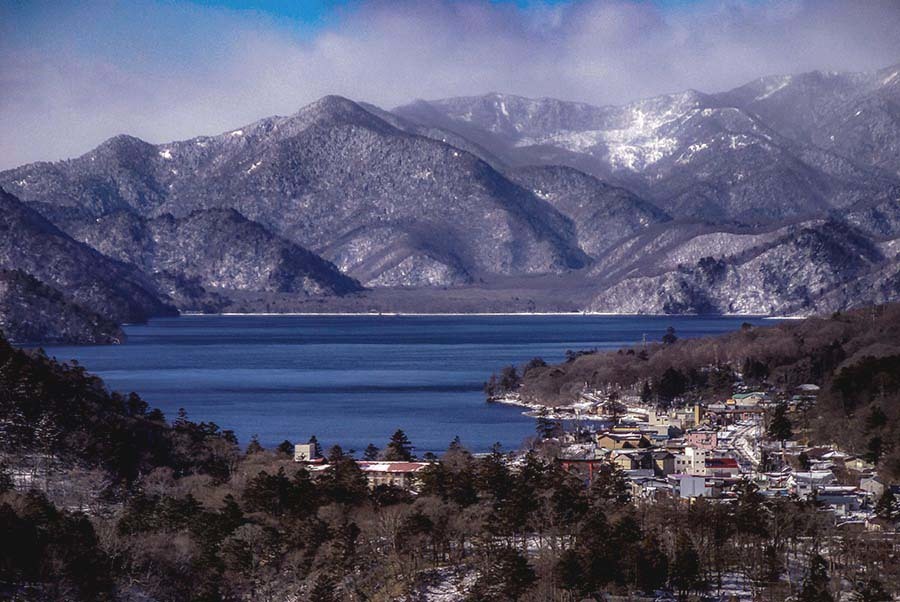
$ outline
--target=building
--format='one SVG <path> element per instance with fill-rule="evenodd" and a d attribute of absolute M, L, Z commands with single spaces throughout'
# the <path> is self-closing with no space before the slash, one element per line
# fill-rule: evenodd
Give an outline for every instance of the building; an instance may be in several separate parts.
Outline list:
<path fill-rule="evenodd" d="M 706 479 L 701 476 L 678 474 L 674 474 L 667 477 L 667 481 L 671 484 L 673 493 L 678 497 L 684 498 L 711 497 L 713 492 L 711 488 L 707 486 Z"/>
<path fill-rule="evenodd" d="M 623 470 L 652 469 L 652 463 L 650 451 L 642 449 L 623 449 L 612 452 L 611 459 L 614 464 Z"/>
<path fill-rule="evenodd" d="M 715 449 L 718 445 L 718 434 L 716 430 L 708 428 L 703 428 L 688 431 L 684 437 L 685 444 L 696 449 L 710 451 Z"/>
<path fill-rule="evenodd" d="M 827 506 L 836 514 L 840 516 L 846 516 L 861 509 L 862 505 L 858 489 L 851 486 L 826 486 L 816 491 L 816 499 L 820 502 Z"/>
<path fill-rule="evenodd" d="M 655 450 L 649 453 L 652 461 L 652 467 L 656 475 L 659 476 L 665 477 L 676 472 L 675 465 L 675 455 L 665 450 Z"/>
<path fill-rule="evenodd" d="M 740 467 L 736 459 L 727 457 L 716 457 L 714 458 L 706 458 L 704 463 L 705 467 L 705 474 L 718 477 L 733 477 L 740 474 Z"/>
<path fill-rule="evenodd" d="M 884 482 L 877 474 L 872 476 L 866 476 L 861 478 L 859 486 L 859 489 L 867 493 L 877 500 L 883 495 L 885 488 Z"/>
<path fill-rule="evenodd" d="M 709 453 L 704 450 L 700 450 L 690 447 L 686 447 L 679 452 L 674 454 L 674 473 L 696 475 L 706 475 L 705 461 Z"/>
<path fill-rule="evenodd" d="M 302 443 L 294 445 L 294 462 L 319 462 L 322 460 L 320 456 L 317 452 L 317 444 L 313 443 Z"/>
<path fill-rule="evenodd" d="M 738 393 L 734 394 L 726 403 L 730 405 L 755 406 L 767 399 L 767 395 L 765 392 L 755 391 L 754 392 Z"/>
<path fill-rule="evenodd" d="M 431 464 L 427 462 L 377 461 L 357 461 L 357 464 L 366 477 L 370 488 L 374 488 L 381 485 L 393 486 L 405 489 L 413 489 L 415 485 L 416 475 Z"/>
<path fill-rule="evenodd" d="M 821 471 L 794 472 L 789 479 L 789 485 L 796 494 L 800 496 L 806 496 L 814 492 L 832 484 L 835 480 L 835 476 L 833 472 L 829 470 Z"/>
<path fill-rule="evenodd" d="M 613 450 L 646 448 L 651 446 L 651 441 L 645 435 L 638 433 L 624 433 L 606 432 L 598 434 L 597 439 L 597 445 L 602 448 Z"/>

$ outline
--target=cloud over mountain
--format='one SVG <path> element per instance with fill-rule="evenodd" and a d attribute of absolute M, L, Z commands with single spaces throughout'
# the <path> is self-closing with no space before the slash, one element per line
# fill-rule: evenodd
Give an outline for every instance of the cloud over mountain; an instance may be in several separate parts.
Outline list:
<path fill-rule="evenodd" d="M 810 69 L 867 70 L 896 62 L 900 55 L 900 6 L 890 0 L 853 3 L 830 0 L 700 0 L 682 3 L 645 3 L 597 0 L 572 1 L 553 4 L 434 0 L 402 0 L 398 2 L 362 1 L 345 3 L 313 24 L 267 10 L 241 11 L 183 2 L 135 5 L 31 3 L 0 8 L 0 126 L 6 134 L 0 142 L 0 167 L 10 167 L 29 161 L 78 155 L 111 135 L 125 131 L 153 141 L 183 138 L 202 132 L 215 133 L 266 115 L 293 113 L 299 106 L 330 92 L 391 106 L 419 97 L 430 98 L 476 94 L 490 90 L 582 100 L 598 104 L 624 101 L 685 88 L 719 91 L 769 73 L 794 73 Z"/>

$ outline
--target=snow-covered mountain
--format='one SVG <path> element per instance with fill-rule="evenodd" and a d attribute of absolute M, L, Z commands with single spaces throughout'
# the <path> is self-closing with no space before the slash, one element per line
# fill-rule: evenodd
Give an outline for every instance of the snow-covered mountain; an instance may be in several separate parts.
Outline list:
<path fill-rule="evenodd" d="M 365 284 L 405 286 L 462 284 L 481 276 L 557 272 L 583 267 L 589 260 L 574 241 L 574 226 L 552 206 L 511 181 L 472 154 L 445 143 L 399 129 L 354 102 L 338 97 L 326 97 L 289 117 L 274 117 L 218 135 L 154 146 L 130 137 L 116 137 L 80 158 L 55 164 L 34 164 L 0 174 L 2 184 L 34 206 L 71 206 L 93 217 L 126 210 L 148 218 L 170 213 L 179 218 L 197 209 L 230 208 L 282 236 L 320 254 Z"/>
<path fill-rule="evenodd" d="M 558 307 L 562 298 L 572 307 L 607 311 L 807 313 L 900 297 L 900 65 L 865 74 L 811 73 L 766 77 L 727 92 L 708 94 L 690 90 L 612 107 L 499 94 L 416 102 L 391 110 L 328 95 L 292 115 L 271 117 L 219 134 L 157 145 L 119 135 L 75 160 L 27 165 L 0 173 L 0 185 L 71 235 L 144 274 L 143 282 L 183 308 L 217 307 L 219 289 L 280 295 L 276 306 L 290 308 L 293 298 L 342 295 L 368 286 L 356 309 L 382 288 L 404 297 L 403 309 L 432 309 L 434 287 L 454 288 L 468 309 L 481 303 Z"/>
<path fill-rule="evenodd" d="M 900 74 L 900 65 L 876 72 L 860 74 L 833 74 L 813 73 L 765 78 L 721 94 L 704 94 L 694 91 L 665 95 L 620 106 L 599 107 L 550 99 L 530 99 L 500 94 L 417 102 L 394 109 L 396 113 L 409 121 L 473 139 L 507 165 L 567 165 L 635 191 L 675 217 L 767 223 L 819 215 L 831 209 L 847 207 L 900 182 Z"/>

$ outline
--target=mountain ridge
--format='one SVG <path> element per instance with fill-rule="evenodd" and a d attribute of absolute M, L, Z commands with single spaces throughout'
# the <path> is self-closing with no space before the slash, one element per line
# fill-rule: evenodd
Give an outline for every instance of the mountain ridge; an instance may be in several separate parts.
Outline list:
<path fill-rule="evenodd" d="M 100 233 L 113 214 L 162 230 L 164 218 L 180 223 L 196 215 L 242 215 L 268 242 L 280 239 L 322 257 L 371 291 L 351 301 L 324 296 L 315 307 L 365 307 L 368 299 L 381 310 L 435 307 L 435 290 L 473 291 L 473 303 L 452 302 L 477 309 L 481 290 L 494 308 L 508 288 L 517 307 L 559 307 L 553 288 L 586 310 L 649 312 L 810 313 L 900 297 L 897 266 L 900 259 L 900 105 L 900 65 L 863 74 L 813 72 L 761 78 L 725 92 L 684 91 L 610 106 L 494 93 L 432 101 L 418 100 L 391 110 L 328 95 L 290 115 L 269 117 L 219 134 L 154 145 L 122 134 L 78 158 L 56 163 L 38 163 L 0 172 L 0 182 L 53 222 L 79 225 L 82 240 L 170 279 L 167 294 L 183 307 L 191 295 L 178 293 L 178 285 L 218 292 L 214 263 L 182 272 L 131 257 L 138 241 L 112 248 Z M 271 298 L 277 307 L 308 307 L 301 287 L 270 286 L 258 279 L 239 299 Z M 243 267 L 274 265 L 260 249 L 247 255 Z M 207 298 L 204 308 L 225 306 Z"/>

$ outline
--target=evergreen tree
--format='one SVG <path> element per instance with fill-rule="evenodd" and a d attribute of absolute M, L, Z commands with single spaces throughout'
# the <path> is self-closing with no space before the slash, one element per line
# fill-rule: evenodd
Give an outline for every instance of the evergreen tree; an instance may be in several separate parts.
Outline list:
<path fill-rule="evenodd" d="M 498 383 L 499 390 L 503 393 L 515 391 L 518 387 L 521 381 L 516 366 L 510 365 L 502 369 Z"/>
<path fill-rule="evenodd" d="M 857 584 L 854 590 L 852 598 L 853 602 L 885 602 L 892 599 L 890 595 L 885 589 L 882 583 L 878 579 L 874 577 Z"/>
<path fill-rule="evenodd" d="M 5 464 L 0 463 L 0 494 L 4 493 L 13 489 L 14 485 L 12 478 Z"/>
<path fill-rule="evenodd" d="M 308 598 L 309 602 L 339 602 L 340 598 L 337 594 L 335 580 L 328 575 L 323 573 L 318 576 L 310 593 Z"/>
<path fill-rule="evenodd" d="M 411 461 L 415 458 L 412 453 L 413 447 L 403 430 L 398 429 L 392 436 L 384 452 L 384 459 L 390 461 Z"/>
<path fill-rule="evenodd" d="M 673 367 L 669 367 L 663 373 L 656 387 L 655 388 L 660 398 L 664 400 L 671 400 L 682 395 L 686 392 L 688 383 L 687 379 L 681 371 Z"/>
<path fill-rule="evenodd" d="M 900 501 L 898 501 L 890 486 L 886 485 L 884 490 L 875 507 L 875 511 L 878 516 L 886 520 L 895 521 L 900 520 Z"/>
<path fill-rule="evenodd" d="M 370 461 L 377 460 L 379 452 L 379 448 L 370 442 L 363 452 L 363 460 Z"/>
<path fill-rule="evenodd" d="M 705 591 L 708 586 L 703 576 L 699 555 L 693 544 L 686 534 L 680 533 L 676 541 L 675 558 L 671 565 L 669 574 L 671 586 L 678 593 L 679 599 L 686 600 L 693 593 Z"/>
<path fill-rule="evenodd" d="M 534 571 L 529 565 L 526 558 L 517 550 L 510 548 L 502 548 L 498 550 L 489 552 L 487 556 L 487 565 L 479 574 L 467 598 L 468 602 L 504 602 L 515 601 L 521 598 L 536 581 L 536 576 Z"/>
<path fill-rule="evenodd" d="M 641 392 L 640 397 L 642 403 L 647 404 L 653 399 L 653 393 L 650 384 L 649 380 L 645 380 L 643 383 Z"/>
<path fill-rule="evenodd" d="M 677 342 L 678 338 L 676 335 L 675 330 L 673 326 L 668 326 L 665 333 L 662 337 L 663 344 L 667 345 L 671 345 Z"/>
<path fill-rule="evenodd" d="M 787 405 L 784 403 L 779 403 L 775 408 L 772 419 L 767 430 L 767 435 L 772 439 L 780 442 L 783 446 L 785 441 L 791 439 L 793 435 L 793 426 L 787 415 Z"/>
<path fill-rule="evenodd" d="M 535 428 L 538 436 L 542 440 L 555 438 L 561 435 L 563 430 L 560 422 L 549 418 L 546 408 L 542 408 L 538 415 Z"/>
<path fill-rule="evenodd" d="M 313 445 L 312 452 L 313 450 L 313 458 L 317 458 L 322 457 L 322 449 L 320 445 L 316 436 L 312 435 L 308 441 L 309 444 Z"/>
<path fill-rule="evenodd" d="M 279 453 L 284 455 L 293 456 L 294 452 L 294 446 L 289 440 L 285 440 L 279 444 L 276 449 Z"/>
<path fill-rule="evenodd" d="M 810 558 L 810 562 L 807 575 L 803 582 L 802 588 L 797 598 L 797 602 L 833 602 L 834 599 L 828 590 L 829 580 L 826 561 L 818 554 L 813 554 Z"/>
<path fill-rule="evenodd" d="M 258 439 L 258 435 L 253 434 L 249 443 L 246 450 L 246 455 L 251 455 L 259 453 L 264 451 L 263 447 L 260 443 Z"/>

